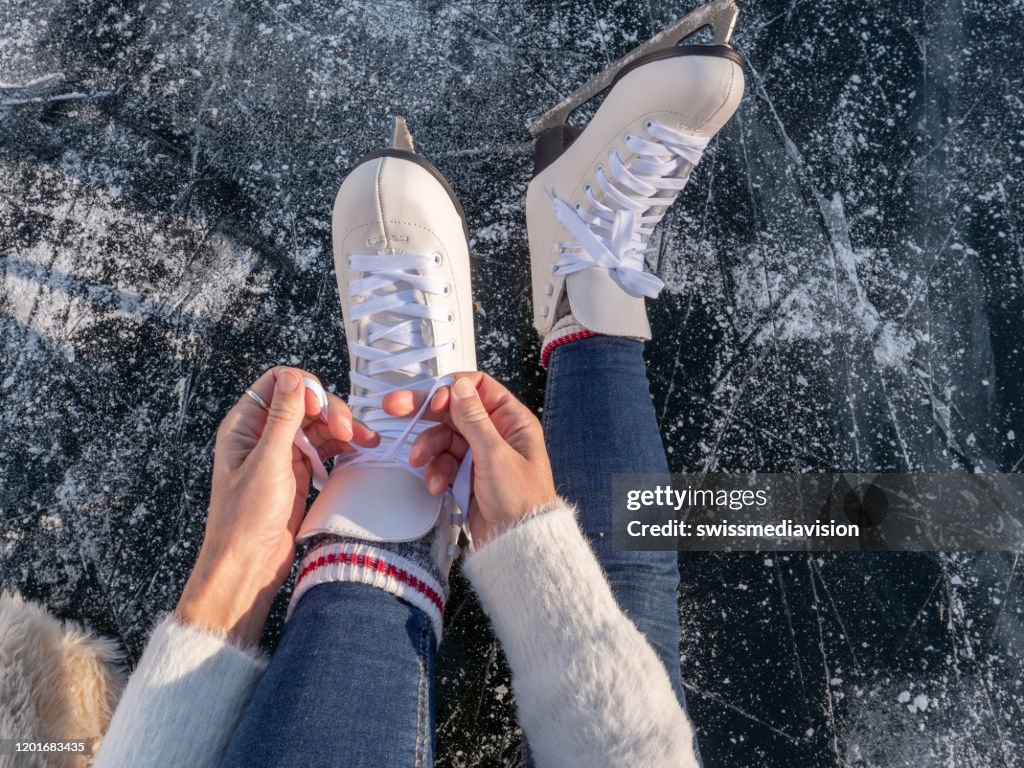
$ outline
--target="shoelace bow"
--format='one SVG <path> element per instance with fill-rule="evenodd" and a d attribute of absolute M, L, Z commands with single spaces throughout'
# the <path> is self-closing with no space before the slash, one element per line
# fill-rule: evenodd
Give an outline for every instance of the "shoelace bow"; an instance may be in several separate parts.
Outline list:
<path fill-rule="evenodd" d="M 335 469 L 361 464 L 378 465 L 397 465 L 423 479 L 424 471 L 409 465 L 409 454 L 414 438 L 431 425 L 421 420 L 437 390 L 454 382 L 453 376 L 432 376 L 429 363 L 442 354 L 454 350 L 454 342 L 428 346 L 423 330 L 425 321 L 450 322 L 454 319 L 447 310 L 417 301 L 417 292 L 447 296 L 452 287 L 441 278 L 418 274 L 442 264 L 440 254 L 395 253 L 382 255 L 354 254 L 349 259 L 350 268 L 367 275 L 348 284 L 350 297 L 364 300 L 353 304 L 351 316 L 355 320 L 365 320 L 363 342 L 351 342 L 350 347 L 353 356 L 365 362 L 362 373 L 352 369 L 350 376 L 353 385 L 366 393 L 349 397 L 349 407 L 365 409 L 363 419 L 366 425 L 381 435 L 381 444 L 373 449 L 356 446 L 356 453 L 337 457 Z M 388 393 L 401 390 L 426 391 L 426 397 L 413 417 L 395 417 L 383 411 L 382 400 Z M 468 450 L 450 490 L 460 510 L 460 524 L 465 527 L 471 492 L 472 453 Z M 388 372 L 400 372 L 419 378 L 399 385 L 388 384 L 377 377 Z M 402 348 L 397 351 L 376 348 L 374 343 L 386 341 Z"/>
<path fill-rule="evenodd" d="M 595 175 L 604 197 L 601 201 L 590 185 L 584 189 L 590 206 L 570 205 L 548 189 L 556 218 L 576 240 L 563 244 L 560 253 L 562 257 L 554 266 L 554 274 L 566 275 L 589 268 L 605 268 L 621 288 L 633 297 L 656 297 L 664 286 L 663 281 L 644 270 L 644 258 L 653 249 L 647 246 L 648 239 L 689 179 L 689 172 L 700 160 L 710 138 L 692 136 L 656 122 L 647 122 L 644 128 L 653 140 L 633 135 L 626 136 L 625 143 L 634 156 L 627 166 L 615 149 L 609 152 L 609 168 L 599 166 Z M 676 175 L 681 170 L 688 170 L 683 176 Z"/>

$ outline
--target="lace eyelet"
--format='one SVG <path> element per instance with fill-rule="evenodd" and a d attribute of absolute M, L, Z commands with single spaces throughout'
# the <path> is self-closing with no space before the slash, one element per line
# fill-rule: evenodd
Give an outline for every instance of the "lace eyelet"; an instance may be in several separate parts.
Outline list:
<path fill-rule="evenodd" d="M 549 316 L 550 312 L 550 308 L 546 305 L 543 309 L 542 315 L 545 319 Z"/>
<path fill-rule="evenodd" d="M 447 322 L 450 324 L 454 322 L 454 314 L 450 311 L 447 316 Z"/>
<path fill-rule="evenodd" d="M 442 255 L 435 251 L 432 255 L 435 265 L 441 265 L 442 261 Z"/>
<path fill-rule="evenodd" d="M 444 287 L 443 293 L 442 295 L 447 297 L 451 295 L 452 291 L 452 289 L 451 285 L 446 283 Z"/>
<path fill-rule="evenodd" d="M 553 295 L 554 289 L 553 285 L 549 284 L 545 286 L 545 294 L 549 296 Z"/>
<path fill-rule="evenodd" d="M 352 269 L 353 267 L 353 261 L 351 256 L 347 257 L 346 261 L 348 268 Z"/>
<path fill-rule="evenodd" d="M 645 129 L 649 130 L 653 126 L 653 122 L 652 121 L 648 121 L 646 122 L 645 123 Z"/>

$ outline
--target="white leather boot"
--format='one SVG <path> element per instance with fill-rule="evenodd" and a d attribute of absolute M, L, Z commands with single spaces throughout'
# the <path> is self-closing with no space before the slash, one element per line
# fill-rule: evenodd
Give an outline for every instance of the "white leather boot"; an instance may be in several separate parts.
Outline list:
<path fill-rule="evenodd" d="M 726 43 L 738 12 L 731 0 L 722 0 L 694 12 L 695 20 L 677 22 L 677 36 L 718 21 L 707 14 L 719 14 L 726 29 L 716 29 L 717 44 L 681 46 L 661 35 L 620 61 L 538 121 L 533 130 L 536 136 L 535 175 L 527 191 L 527 219 L 532 271 L 534 325 L 542 336 L 549 333 L 561 313 L 557 311 L 564 294 L 580 331 L 645 339 L 651 338 L 644 298 L 657 296 L 664 283 L 644 270 L 650 235 L 686 183 L 705 146 L 734 113 L 744 91 L 744 79 L 740 56 Z M 610 82 L 610 92 L 582 133 L 566 121 L 600 87 Z"/>
<path fill-rule="evenodd" d="M 349 404 L 355 416 L 381 435 L 381 446 L 339 459 L 338 464 L 304 520 L 298 536 L 300 542 L 324 534 L 358 541 L 317 547 L 303 564 L 298 592 L 323 581 L 353 580 L 380 585 L 427 610 L 443 600 L 449 568 L 459 553 L 458 542 L 464 519 L 451 494 L 431 496 L 420 474 L 408 465 L 408 454 L 415 436 L 431 425 L 418 419 L 390 417 L 380 408 L 386 393 L 406 389 L 429 391 L 447 374 L 476 368 L 467 228 L 463 211 L 450 186 L 435 167 L 415 153 L 402 119 L 397 119 L 394 147 L 364 156 L 342 184 L 335 201 L 332 224 L 334 261 L 349 352 L 351 389 Z M 430 556 L 442 576 L 441 595 L 431 571 L 397 558 L 375 547 L 378 543 L 423 542 L 429 536 Z"/>

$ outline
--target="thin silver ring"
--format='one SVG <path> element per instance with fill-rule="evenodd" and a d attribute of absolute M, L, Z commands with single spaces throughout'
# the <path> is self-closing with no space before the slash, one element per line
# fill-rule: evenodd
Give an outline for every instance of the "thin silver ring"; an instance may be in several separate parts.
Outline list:
<path fill-rule="evenodd" d="M 262 408 L 268 411 L 270 410 L 269 405 L 263 400 L 264 399 L 251 389 L 246 389 L 245 394 L 249 396 L 253 400 Z"/>

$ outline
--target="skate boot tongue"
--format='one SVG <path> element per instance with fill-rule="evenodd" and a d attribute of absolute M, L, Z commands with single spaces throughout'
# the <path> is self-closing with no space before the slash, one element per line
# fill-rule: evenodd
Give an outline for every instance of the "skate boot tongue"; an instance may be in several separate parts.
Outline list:
<path fill-rule="evenodd" d="M 328 533 L 373 541 L 401 542 L 419 539 L 435 528 L 447 497 L 431 495 L 420 477 L 396 465 L 389 466 L 355 465 L 342 467 L 332 473 L 326 486 L 314 503 L 303 525 L 300 538 L 304 540 L 315 535 Z"/>
<path fill-rule="evenodd" d="M 371 449 L 361 449 L 356 454 L 339 457 L 335 469 L 307 515 L 297 538 L 303 541 L 314 535 L 327 533 L 349 536 L 370 541 L 411 541 L 422 537 L 435 526 L 447 502 L 453 498 L 458 510 L 467 510 L 469 504 L 472 455 L 467 451 L 450 494 L 435 496 L 428 491 L 420 469 L 412 468 L 408 460 L 414 436 L 431 425 L 421 418 L 436 390 L 452 383 L 453 377 L 438 377 L 433 380 L 419 411 L 411 418 L 380 417 L 367 420 L 382 436 L 381 444 Z M 406 382 L 395 385 L 394 390 L 408 389 Z M 465 522 L 465 511 L 459 514 L 461 524 Z M 412 389 L 422 389 L 422 382 L 418 382 Z"/>
<path fill-rule="evenodd" d="M 407 460 L 414 437 L 431 423 L 421 419 L 437 389 L 452 383 L 454 377 L 447 376 L 434 379 L 418 412 L 411 418 L 392 418 L 383 426 L 377 421 L 383 442 L 374 449 L 362 449 L 353 457 L 341 457 L 326 485 L 307 514 L 297 538 L 301 542 L 316 534 L 331 533 L 374 541 L 410 541 L 422 537 L 434 527 L 447 503 L 453 501 L 458 513 L 452 524 L 465 526 L 471 491 L 472 451 L 467 451 L 449 493 L 436 497 L 428 491 L 421 470 L 412 467 Z M 400 384 L 395 390 L 408 388 Z"/>

